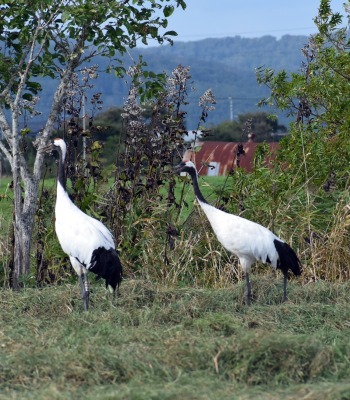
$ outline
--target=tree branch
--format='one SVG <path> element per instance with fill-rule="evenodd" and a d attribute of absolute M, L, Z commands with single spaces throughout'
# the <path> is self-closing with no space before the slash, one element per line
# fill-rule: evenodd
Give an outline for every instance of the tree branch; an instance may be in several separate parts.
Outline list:
<path fill-rule="evenodd" d="M 5 99 L 5 100 L 8 104 L 12 104 L 11 92 L 14 84 L 18 76 L 16 73 L 12 73 L 8 83 L 0 95 L 0 99 Z M 28 45 L 23 52 L 22 56 L 16 68 L 16 72 L 20 71 L 22 68 L 26 59 L 30 49 Z"/>
<path fill-rule="evenodd" d="M 18 109 L 19 102 L 22 96 L 23 91 L 25 83 L 28 77 L 32 64 L 34 60 L 33 56 L 35 49 L 36 42 L 38 37 L 38 34 L 42 27 L 38 26 L 37 26 L 31 40 L 31 44 L 27 46 L 29 47 L 27 54 L 29 57 L 25 68 L 22 74 L 20 74 L 20 82 L 17 91 L 17 93 L 13 102 L 12 107 L 18 112 L 17 107 Z"/>
<path fill-rule="evenodd" d="M 9 163 L 10 163 L 11 169 L 13 168 L 13 162 L 12 157 L 10 153 L 2 141 L 0 139 L 0 150 L 5 156 Z"/>
<path fill-rule="evenodd" d="M 54 94 L 51 109 L 45 126 L 37 140 L 36 145 L 38 149 L 34 164 L 34 171 L 33 169 L 34 176 L 38 178 L 41 171 L 41 166 L 43 161 L 44 155 L 43 149 L 46 145 L 49 138 L 54 129 L 54 126 L 62 109 L 62 105 L 63 99 L 66 94 L 75 69 L 81 64 L 81 57 L 85 42 L 85 36 L 84 29 L 83 27 L 81 34 L 74 47 L 74 48 L 67 58 L 69 59 L 67 67 L 63 72 L 59 86 Z"/>

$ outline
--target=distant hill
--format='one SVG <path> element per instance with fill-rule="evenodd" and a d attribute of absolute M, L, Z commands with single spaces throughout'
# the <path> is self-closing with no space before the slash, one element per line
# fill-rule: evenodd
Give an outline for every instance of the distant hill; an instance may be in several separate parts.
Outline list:
<path fill-rule="evenodd" d="M 270 36 L 266 36 L 259 38 L 243 38 L 239 36 L 216 39 L 208 39 L 190 42 L 177 42 L 172 46 L 168 45 L 146 48 L 134 49 L 131 53 L 135 60 L 141 54 L 151 70 L 158 73 L 163 71 L 170 73 L 177 65 L 190 66 L 192 79 L 196 91 L 189 93 L 188 119 L 187 128 L 192 129 L 196 128 L 200 114 L 198 99 L 209 88 L 213 90 L 217 100 L 216 110 L 210 113 L 207 123 L 213 125 L 230 119 L 230 104 L 229 97 L 232 97 L 232 108 L 234 117 L 241 114 L 257 110 L 271 112 L 268 108 L 260 109 L 256 106 L 260 99 L 268 94 L 267 88 L 257 86 L 255 74 L 255 69 L 260 66 L 271 67 L 276 70 L 284 69 L 296 72 L 300 69 L 303 59 L 301 50 L 308 40 L 308 36 L 300 36 L 286 35 L 280 39 Z M 101 91 L 105 109 L 111 106 L 122 106 L 128 88 L 125 83 L 125 79 L 118 79 L 112 74 L 100 74 L 93 91 Z M 107 65 L 107 59 L 98 60 L 99 70 L 104 70 Z M 46 96 L 54 86 L 51 81 L 46 87 Z M 288 123 L 285 116 L 279 115 L 280 123 Z M 125 64 L 130 64 L 130 57 L 124 57 Z M 45 115 L 48 110 L 43 110 Z"/>

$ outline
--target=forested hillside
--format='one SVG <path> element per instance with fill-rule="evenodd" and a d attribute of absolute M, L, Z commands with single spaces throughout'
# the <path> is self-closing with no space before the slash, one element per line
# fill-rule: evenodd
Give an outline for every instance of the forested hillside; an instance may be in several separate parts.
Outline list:
<path fill-rule="evenodd" d="M 257 104 L 260 99 L 268 94 L 268 89 L 258 86 L 255 75 L 255 69 L 262 66 L 271 67 L 277 70 L 284 69 L 297 72 L 300 68 L 303 59 L 301 49 L 307 42 L 307 36 L 294 36 L 286 35 L 280 39 L 270 36 L 250 39 L 237 36 L 218 39 L 208 39 L 190 42 L 175 42 L 173 46 L 168 45 L 135 49 L 130 54 L 136 62 L 140 54 L 148 65 L 148 69 L 157 73 L 164 72 L 170 73 L 177 65 L 190 66 L 194 89 L 196 90 L 189 94 L 187 129 L 195 129 L 199 121 L 200 111 L 198 104 L 198 99 L 208 88 L 212 89 L 217 101 L 216 110 L 209 115 L 208 124 L 217 124 L 230 118 L 230 96 L 232 100 L 232 111 L 234 118 L 240 114 L 258 110 Z M 128 86 L 123 78 L 116 78 L 113 73 L 107 74 L 101 73 L 110 65 L 105 58 L 98 61 L 100 74 L 95 84 L 94 92 L 101 92 L 104 110 L 111 106 L 121 106 L 127 94 Z M 126 66 L 133 62 L 127 54 L 122 60 Z M 50 82 L 46 82 L 44 96 L 50 92 Z M 279 112 L 279 119 L 281 123 L 286 123 L 285 117 Z"/>
<path fill-rule="evenodd" d="M 197 99 L 206 89 L 211 88 L 217 99 L 217 104 L 215 112 L 211 113 L 209 122 L 216 124 L 230 118 L 229 96 L 233 102 L 233 113 L 234 117 L 240 114 L 257 110 L 256 105 L 260 98 L 267 94 L 266 88 L 259 87 L 256 81 L 255 68 L 262 66 L 271 67 L 275 69 L 286 69 L 290 71 L 297 71 L 301 65 L 302 55 L 300 50 L 308 40 L 303 36 L 285 36 L 278 40 L 270 35 L 261 38 L 249 39 L 237 36 L 220 39 L 208 39 L 194 42 L 182 43 L 177 43 L 173 46 L 168 46 L 157 49 L 150 48 L 141 51 L 152 70 L 159 71 L 163 68 L 167 71 L 171 70 L 175 64 L 181 62 L 184 66 L 191 66 L 191 73 L 196 91 L 189 97 L 193 103 L 189 117 L 189 124 L 193 127 L 197 121 L 196 117 L 198 113 Z"/>

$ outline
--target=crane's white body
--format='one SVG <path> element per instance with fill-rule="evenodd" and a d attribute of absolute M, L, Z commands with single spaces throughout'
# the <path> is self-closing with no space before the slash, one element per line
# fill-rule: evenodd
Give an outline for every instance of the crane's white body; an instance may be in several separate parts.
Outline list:
<path fill-rule="evenodd" d="M 64 252 L 69 256 L 72 266 L 78 275 L 81 286 L 83 303 L 86 311 L 88 308 L 89 292 L 88 271 L 91 271 L 106 280 L 106 286 L 114 294 L 122 279 L 122 266 L 115 248 L 113 237 L 110 231 L 99 221 L 89 216 L 80 210 L 71 200 L 66 190 L 66 179 L 64 166 L 66 154 L 66 143 L 61 139 L 54 139 L 53 148 L 57 150 L 59 154 L 59 162 L 55 211 L 56 220 L 55 225 L 56 233 L 61 246 Z"/>
<path fill-rule="evenodd" d="M 247 304 L 250 305 L 250 288 L 249 273 L 252 265 L 255 261 L 259 261 L 263 263 L 270 263 L 274 269 L 281 269 L 284 275 L 284 302 L 286 298 L 287 275 L 289 268 L 296 275 L 301 275 L 300 261 L 292 248 L 266 228 L 256 223 L 238 216 L 224 212 L 207 203 L 200 190 L 198 184 L 198 178 L 195 165 L 190 160 L 179 164 L 176 168 L 177 172 L 187 172 L 191 177 L 195 194 L 200 206 L 208 219 L 215 234 L 220 243 L 229 251 L 238 257 L 243 270 L 246 276 L 246 288 Z"/>
<path fill-rule="evenodd" d="M 256 223 L 238 216 L 230 214 L 198 200 L 202 209 L 209 221 L 213 230 L 219 241 L 226 249 L 236 255 L 240 260 L 243 269 L 245 273 L 250 271 L 251 265 L 256 261 L 266 263 L 267 259 L 276 270 L 279 257 L 274 244 L 274 239 L 284 243 L 284 242 L 266 228 Z"/>
<path fill-rule="evenodd" d="M 70 258 L 76 260 L 71 264 L 79 276 L 89 270 L 93 252 L 96 248 L 103 247 L 107 250 L 111 249 L 115 249 L 113 238 L 109 230 L 99 221 L 82 212 L 70 199 L 67 193 L 58 181 L 57 188 L 57 197 L 55 209 L 56 224 L 55 225 L 57 237 L 63 250 Z"/>

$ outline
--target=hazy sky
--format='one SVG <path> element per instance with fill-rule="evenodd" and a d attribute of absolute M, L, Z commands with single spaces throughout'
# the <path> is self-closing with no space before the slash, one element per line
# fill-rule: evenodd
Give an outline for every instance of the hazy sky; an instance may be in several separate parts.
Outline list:
<path fill-rule="evenodd" d="M 168 29 L 175 30 L 178 34 L 175 41 L 194 41 L 206 38 L 218 38 L 239 35 L 243 37 L 260 37 L 266 35 L 271 35 L 279 38 L 285 34 L 300 35 L 309 35 L 316 32 L 313 20 L 317 13 L 320 1 L 316 0 L 185 0 L 187 4 L 187 10 L 177 9 L 169 19 Z M 343 4 L 346 0 L 331 0 L 332 8 L 337 11 L 344 11 Z"/>

